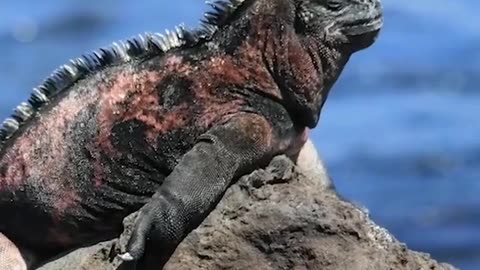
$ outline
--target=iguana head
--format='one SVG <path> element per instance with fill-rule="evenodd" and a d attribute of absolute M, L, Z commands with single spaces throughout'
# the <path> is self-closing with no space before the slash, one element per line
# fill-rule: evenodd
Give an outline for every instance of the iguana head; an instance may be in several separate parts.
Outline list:
<path fill-rule="evenodd" d="M 374 42 L 383 23 L 382 8 L 379 0 L 298 0 L 295 24 L 295 29 L 300 35 L 311 36 L 316 36 L 324 41 L 336 43 L 343 43 L 353 51 L 357 51 L 365 48 L 369 46 Z"/>

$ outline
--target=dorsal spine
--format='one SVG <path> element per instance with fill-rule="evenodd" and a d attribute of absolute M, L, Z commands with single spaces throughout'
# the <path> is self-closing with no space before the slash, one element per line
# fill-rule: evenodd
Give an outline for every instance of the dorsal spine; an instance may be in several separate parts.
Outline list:
<path fill-rule="evenodd" d="M 15 108 L 14 113 L 1 124 L 0 129 L 0 152 L 3 146 L 27 120 L 33 118 L 38 111 L 47 104 L 59 94 L 68 89 L 79 80 L 90 74 L 112 65 L 129 62 L 134 59 L 151 56 L 156 56 L 161 55 L 175 48 L 179 48 L 186 45 L 193 46 L 202 41 L 209 40 L 225 22 L 233 12 L 245 2 L 245 0 L 215 0 L 217 1 L 206 1 L 213 9 L 206 13 L 201 21 L 201 26 L 197 29 L 193 31 L 188 31 L 182 26 L 177 26 L 173 32 L 167 30 L 165 34 L 155 33 L 146 33 L 124 41 L 115 42 L 111 45 L 75 59 L 57 69 L 41 84 L 33 89 L 32 93 L 27 102 L 23 102 Z"/>

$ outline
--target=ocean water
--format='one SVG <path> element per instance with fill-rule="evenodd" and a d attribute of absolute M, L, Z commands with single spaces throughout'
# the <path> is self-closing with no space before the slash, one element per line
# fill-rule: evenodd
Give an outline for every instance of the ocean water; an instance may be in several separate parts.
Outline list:
<path fill-rule="evenodd" d="M 480 96 L 478 90 L 480 83 L 480 2 L 473 0 L 421 0 L 417 1 L 385 0 L 385 26 L 378 41 L 373 47 L 354 56 L 336 85 L 323 111 L 320 125 L 312 132 L 312 136 L 326 163 L 340 193 L 351 200 L 368 208 L 373 219 L 386 228 L 411 248 L 430 253 L 436 259 L 449 262 L 462 269 L 480 270 Z M 162 31 L 182 22 L 194 28 L 207 8 L 201 0 L 164 1 L 144 0 L 131 1 L 121 0 L 88 1 L 74 0 L 2 0 L 0 6 L 0 118 L 8 117 L 13 107 L 27 98 L 32 88 L 44 79 L 51 71 L 71 58 L 118 40 L 148 31 Z"/>

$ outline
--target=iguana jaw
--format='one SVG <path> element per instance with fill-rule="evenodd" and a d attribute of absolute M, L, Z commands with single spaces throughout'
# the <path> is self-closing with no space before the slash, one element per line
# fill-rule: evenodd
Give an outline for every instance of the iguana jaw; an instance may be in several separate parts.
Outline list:
<path fill-rule="evenodd" d="M 353 52 L 361 50 L 366 48 L 370 46 L 375 42 L 378 37 L 379 32 L 383 25 L 383 18 L 380 14 L 372 20 L 368 20 L 360 22 L 351 26 L 345 27 L 344 30 L 348 40 L 349 47 Z"/>
<path fill-rule="evenodd" d="M 372 45 L 376 40 L 381 29 L 383 25 L 383 17 L 379 3 L 372 11 L 368 12 L 369 15 L 364 18 L 359 19 L 351 22 L 347 22 L 342 25 L 342 32 L 347 38 L 349 47 L 351 48 L 353 52 L 366 48 Z"/>
<path fill-rule="evenodd" d="M 352 23 L 346 23 L 342 26 L 343 30 L 342 32 L 346 35 L 349 36 L 356 36 L 370 33 L 371 32 L 378 32 L 383 25 L 383 18 L 381 14 L 376 15 L 373 19 L 362 19 L 358 21 L 356 21 Z"/>

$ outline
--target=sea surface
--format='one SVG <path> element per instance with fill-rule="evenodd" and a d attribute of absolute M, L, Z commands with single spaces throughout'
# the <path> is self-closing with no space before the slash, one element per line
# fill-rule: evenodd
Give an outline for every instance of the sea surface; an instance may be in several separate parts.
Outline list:
<path fill-rule="evenodd" d="M 480 270 L 480 92 L 480 0 L 384 0 L 385 12 L 385 26 L 377 43 L 369 49 L 355 55 L 336 85 L 324 109 L 319 127 L 312 132 L 312 136 L 324 159 L 339 191 L 347 198 L 368 208 L 374 220 L 389 230 L 411 248 L 430 253 L 436 259 L 449 262 L 462 269 Z M 201 0 L 160 1 L 156 0 L 109 0 L 95 1 L 73 0 L 1 0 L 0 6 L 0 118 L 8 117 L 12 108 L 27 98 L 32 88 L 42 81 L 51 71 L 71 58 L 118 40 L 148 31 L 162 31 L 183 22 L 188 26 L 195 27 L 207 7 Z"/>

